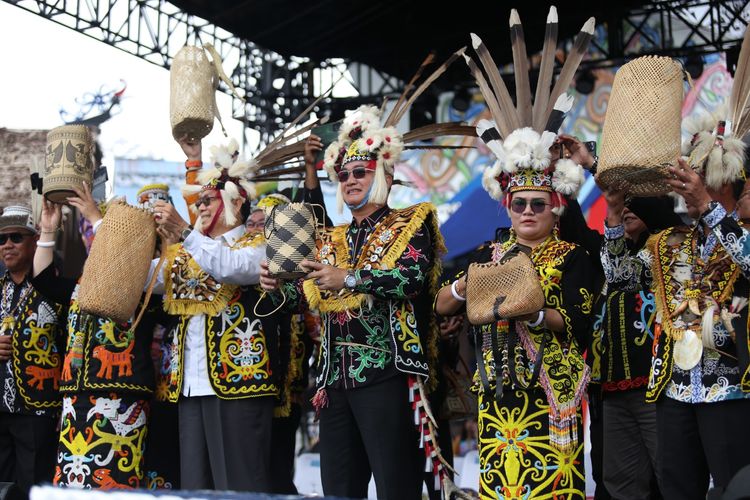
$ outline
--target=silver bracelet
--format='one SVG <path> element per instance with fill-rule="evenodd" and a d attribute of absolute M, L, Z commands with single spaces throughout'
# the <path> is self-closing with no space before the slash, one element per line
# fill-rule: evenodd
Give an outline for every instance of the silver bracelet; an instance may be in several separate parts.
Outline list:
<path fill-rule="evenodd" d="M 544 321 L 545 317 L 545 311 L 546 310 L 542 309 L 538 312 L 538 315 L 537 320 L 532 323 L 527 321 L 527 326 L 533 328 L 537 327 Z"/>
<path fill-rule="evenodd" d="M 455 280 L 451 285 L 450 289 L 452 294 L 455 299 L 461 302 L 465 302 L 467 299 L 459 294 L 456 287 L 458 280 Z"/>
<path fill-rule="evenodd" d="M 37 241 L 36 245 L 39 247 L 46 248 L 54 248 L 55 244 L 55 243 L 54 239 L 53 241 Z"/>

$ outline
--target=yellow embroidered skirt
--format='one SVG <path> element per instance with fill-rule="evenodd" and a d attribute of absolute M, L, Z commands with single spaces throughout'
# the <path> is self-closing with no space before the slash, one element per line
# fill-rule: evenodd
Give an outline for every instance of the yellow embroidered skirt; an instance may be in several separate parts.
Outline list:
<path fill-rule="evenodd" d="M 577 423 L 580 442 L 573 453 L 565 453 L 552 446 L 549 435 L 549 407 L 544 391 L 539 387 L 528 390 L 513 390 L 506 384 L 503 396 L 499 402 L 494 401 L 491 394 L 479 393 L 479 420 L 480 499 L 494 499 L 585 499 L 584 448 L 582 422 L 579 407 Z"/>

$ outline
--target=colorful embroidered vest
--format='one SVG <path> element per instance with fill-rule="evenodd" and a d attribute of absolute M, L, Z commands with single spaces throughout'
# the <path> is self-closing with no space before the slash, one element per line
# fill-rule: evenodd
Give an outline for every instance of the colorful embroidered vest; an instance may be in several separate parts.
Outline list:
<path fill-rule="evenodd" d="M 153 364 L 150 355 L 150 349 L 154 327 L 156 323 L 159 298 L 153 298 L 148 309 L 135 333 L 131 332 L 130 323 L 119 324 L 109 319 L 96 316 L 81 311 L 77 301 L 78 284 L 75 286 L 68 312 L 68 335 L 66 352 L 62 368 L 61 391 L 67 393 L 112 391 L 134 393 L 152 393 L 155 384 Z"/>
<path fill-rule="evenodd" d="M 20 403 L 29 411 L 57 408 L 61 406 L 61 398 L 58 392 L 61 366 L 60 345 L 60 307 L 56 304 L 49 302 L 31 287 L 25 297 L 20 297 L 16 312 L 13 316 L 14 320 L 6 325 L 11 327 L 12 345 L 12 355 L 11 359 L 16 388 Z M 10 278 L 2 278 L 0 282 L 0 289 L 4 288 L 5 280 Z"/>
<path fill-rule="evenodd" d="M 657 400 L 671 379 L 673 371 L 675 341 L 679 340 L 687 327 L 679 322 L 683 309 L 699 307 L 702 311 L 708 302 L 717 304 L 719 308 L 727 306 L 733 295 L 736 283 L 741 276 L 739 268 L 719 242 L 705 263 L 696 261 L 698 255 L 697 244 L 698 233 L 695 228 L 670 228 L 650 238 L 647 245 L 653 257 L 651 272 L 653 276 L 652 286 L 656 300 L 658 326 L 655 328 L 654 349 L 646 401 L 653 402 Z M 750 392 L 750 375 L 746 372 L 740 374 L 742 391 Z M 737 331 L 737 340 L 743 339 L 747 343 L 747 321 Z M 689 266 L 690 277 L 685 281 L 684 271 L 679 271 L 678 266 Z M 702 278 L 696 284 L 694 269 L 700 269 Z M 736 347 L 732 347 L 732 356 L 736 355 Z M 747 319 L 747 309 L 741 317 Z M 697 301 L 690 305 L 690 300 Z"/>
<path fill-rule="evenodd" d="M 356 263 L 349 262 L 350 253 L 346 236 L 347 225 L 331 228 L 322 234 L 317 258 L 322 263 L 345 269 L 384 270 L 392 269 L 406 249 L 410 240 L 424 224 L 430 232 L 435 257 L 429 273 L 425 293 L 414 300 L 392 300 L 390 329 L 392 344 L 395 348 L 395 366 L 401 372 L 428 377 L 436 368 L 439 331 L 432 310 L 432 301 L 437 291 L 441 268 L 438 257 L 446 250 L 439 230 L 436 209 L 431 203 L 422 203 L 403 209 L 393 210 L 378 223 L 363 248 Z M 347 290 L 335 293 L 320 290 L 312 280 L 305 280 L 303 287 L 310 308 L 319 310 L 321 314 L 355 312 L 374 299 L 369 295 Z M 326 374 L 331 356 L 330 346 L 331 342 L 330 333 L 324 331 L 320 371 Z M 433 389 L 436 377 L 429 377 L 428 388 Z"/>
<path fill-rule="evenodd" d="M 169 401 L 176 402 L 182 390 L 184 345 L 189 321 L 194 315 L 201 314 L 205 315 L 205 332 L 208 375 L 212 386 L 218 397 L 224 399 L 237 399 L 262 396 L 276 396 L 280 393 L 277 381 L 278 357 L 279 315 L 273 314 L 264 318 L 256 318 L 253 311 L 261 295 L 259 288 L 255 286 L 238 286 L 219 282 L 203 270 L 180 244 L 169 248 L 166 259 L 164 307 L 167 313 L 179 316 L 177 323 L 170 332 L 171 342 L 170 374 L 166 390 Z M 265 241 L 262 235 L 245 234 L 230 248 L 237 249 L 262 245 Z"/>

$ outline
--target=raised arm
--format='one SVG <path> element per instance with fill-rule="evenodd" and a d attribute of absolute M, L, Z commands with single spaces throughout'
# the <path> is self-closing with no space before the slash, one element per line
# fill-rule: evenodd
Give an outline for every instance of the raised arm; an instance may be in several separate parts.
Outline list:
<path fill-rule="evenodd" d="M 198 184 L 198 174 L 202 167 L 202 143 L 200 140 L 196 141 L 190 141 L 186 135 L 177 140 L 177 141 L 186 156 L 185 166 L 186 168 L 185 179 L 187 185 L 194 185 Z M 198 215 L 189 209 L 197 200 L 199 196 L 198 192 L 191 194 L 184 194 L 183 197 L 187 205 L 191 225 L 194 225 Z"/>
<path fill-rule="evenodd" d="M 315 158 L 317 153 L 323 147 L 319 137 L 311 134 L 306 141 L 304 158 L 305 164 L 304 201 L 312 206 L 315 214 L 318 221 L 324 221 L 327 228 L 334 225 L 328 215 L 315 164 Z"/>

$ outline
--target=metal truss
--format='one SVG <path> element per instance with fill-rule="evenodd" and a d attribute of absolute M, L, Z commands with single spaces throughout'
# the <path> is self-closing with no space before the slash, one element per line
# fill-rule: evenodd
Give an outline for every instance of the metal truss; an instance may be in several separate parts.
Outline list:
<path fill-rule="evenodd" d="M 319 108 L 335 112 L 365 102 L 380 101 L 383 96 L 401 93 L 404 82 L 364 65 L 340 59 L 317 61 L 295 57 L 285 58 L 239 37 L 201 18 L 188 14 L 165 0 L 3 0 L 167 69 L 171 66 L 173 56 L 185 44 L 212 43 L 219 53 L 236 88 L 246 101 L 233 98 L 233 116 L 244 122 L 246 131 L 255 130 L 260 133 L 260 144 L 264 143 L 342 77 L 348 83 L 349 93 L 332 94 Z M 750 16 L 750 0 L 668 0 L 649 3 L 623 17 L 619 15 L 598 20 L 606 34 L 595 39 L 591 56 L 580 68 L 609 67 L 618 65 L 629 59 L 647 54 L 655 54 L 678 57 L 736 50 Z M 219 90 L 229 93 L 223 83 Z"/>
<path fill-rule="evenodd" d="M 165 0 L 3 0 L 9 3 L 167 69 L 171 67 L 173 57 L 184 44 L 210 43 L 216 48 L 233 83 L 245 101 L 233 97 L 233 117 L 245 122 L 246 140 L 250 129 L 260 133 L 260 144 L 265 143 L 288 122 L 298 115 L 335 82 L 343 78 L 349 81 L 350 95 L 342 98 L 348 101 L 353 93 L 357 99 L 371 101 L 382 96 L 399 92 L 403 83 L 364 65 L 350 65 L 344 60 L 311 61 L 305 58 L 284 58 L 275 52 L 264 49 L 225 30 L 199 17 L 190 15 Z M 220 90 L 229 94 L 228 88 L 222 84 Z"/>
<path fill-rule="evenodd" d="M 623 17 L 615 15 L 611 18 L 598 19 L 606 24 L 607 34 L 603 42 L 594 40 L 592 44 L 592 58 L 581 67 L 609 67 L 619 65 L 630 59 L 644 55 L 660 55 L 674 57 L 688 57 L 733 50 L 740 43 L 750 18 L 750 0 L 694 0 L 682 1 L 670 0 L 652 2 L 639 9 L 635 9 Z"/>

